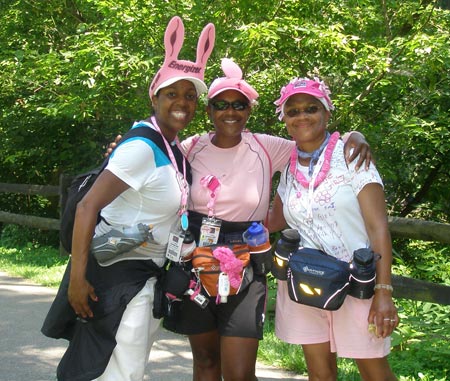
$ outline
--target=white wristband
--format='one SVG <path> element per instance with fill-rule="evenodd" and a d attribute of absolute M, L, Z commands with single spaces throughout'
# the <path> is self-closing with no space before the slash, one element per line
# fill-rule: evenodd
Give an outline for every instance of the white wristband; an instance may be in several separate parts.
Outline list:
<path fill-rule="evenodd" d="M 374 286 L 374 290 L 383 289 L 385 289 L 391 292 L 393 292 L 393 288 L 392 285 L 388 284 L 377 284 Z"/>

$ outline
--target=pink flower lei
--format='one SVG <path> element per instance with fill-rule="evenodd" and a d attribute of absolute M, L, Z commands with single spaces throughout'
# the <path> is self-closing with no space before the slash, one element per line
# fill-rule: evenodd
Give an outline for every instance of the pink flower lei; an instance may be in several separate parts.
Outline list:
<path fill-rule="evenodd" d="M 331 159 L 334 149 L 340 136 L 339 132 L 334 132 L 330 137 L 329 141 L 325 150 L 324 157 L 324 161 L 319 173 L 316 177 L 314 183 L 314 190 L 323 182 L 327 175 L 330 169 Z M 298 156 L 297 151 L 297 147 L 293 147 L 290 160 L 290 167 L 289 169 L 295 180 L 301 185 L 306 188 L 309 188 L 310 183 L 301 172 L 297 171 L 297 162 Z"/>

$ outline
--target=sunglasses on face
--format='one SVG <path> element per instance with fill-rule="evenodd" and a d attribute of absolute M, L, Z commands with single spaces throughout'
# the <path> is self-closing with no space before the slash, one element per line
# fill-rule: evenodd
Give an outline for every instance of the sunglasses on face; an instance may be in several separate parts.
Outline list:
<path fill-rule="evenodd" d="M 239 111 L 245 110 L 249 105 L 247 102 L 239 101 L 229 102 L 224 100 L 220 100 L 218 101 L 211 101 L 209 104 L 216 110 L 222 111 L 226 110 L 231 106 L 234 110 Z"/>
<path fill-rule="evenodd" d="M 319 106 L 317 106 L 313 105 L 315 106 L 310 106 L 303 110 L 296 108 L 289 109 L 286 113 L 287 116 L 289 117 L 293 117 L 300 116 L 302 112 L 303 113 L 310 115 L 316 114 L 319 110 L 320 109 Z"/>

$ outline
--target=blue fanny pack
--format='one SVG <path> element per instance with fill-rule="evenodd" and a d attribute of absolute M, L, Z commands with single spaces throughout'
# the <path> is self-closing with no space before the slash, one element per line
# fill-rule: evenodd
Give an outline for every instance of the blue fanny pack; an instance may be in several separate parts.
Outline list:
<path fill-rule="evenodd" d="M 350 280 L 350 268 L 349 263 L 339 260 L 327 254 L 320 250 L 309 248 L 299 248 L 298 250 L 290 254 L 287 267 L 287 282 L 289 297 L 295 302 L 327 310 L 336 310 L 340 308 L 343 303 L 348 292 Z"/>

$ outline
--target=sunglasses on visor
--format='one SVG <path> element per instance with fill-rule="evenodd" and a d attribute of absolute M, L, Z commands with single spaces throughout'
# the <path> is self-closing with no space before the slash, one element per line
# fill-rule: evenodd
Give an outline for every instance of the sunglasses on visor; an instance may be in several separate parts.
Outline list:
<path fill-rule="evenodd" d="M 239 101 L 229 102 L 224 100 L 220 100 L 218 101 L 213 101 L 209 102 L 210 105 L 216 110 L 217 110 L 221 111 L 226 110 L 231 106 L 234 110 L 239 111 L 245 110 L 249 105 L 247 102 Z"/>

